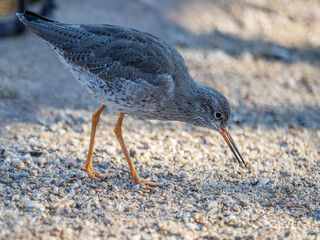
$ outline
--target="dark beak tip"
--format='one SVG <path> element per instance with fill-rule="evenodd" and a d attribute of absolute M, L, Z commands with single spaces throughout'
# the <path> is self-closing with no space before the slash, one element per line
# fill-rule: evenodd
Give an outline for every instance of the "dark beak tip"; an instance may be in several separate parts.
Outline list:
<path fill-rule="evenodd" d="M 249 169 L 247 164 L 244 162 L 243 161 L 242 167 L 245 169 Z"/>
<path fill-rule="evenodd" d="M 234 156 L 242 168 L 248 169 L 248 167 L 242 156 L 239 151 L 233 139 L 230 134 L 226 128 L 221 128 L 220 132 L 219 132 L 222 136 L 228 145 L 230 149 L 234 155 Z"/>

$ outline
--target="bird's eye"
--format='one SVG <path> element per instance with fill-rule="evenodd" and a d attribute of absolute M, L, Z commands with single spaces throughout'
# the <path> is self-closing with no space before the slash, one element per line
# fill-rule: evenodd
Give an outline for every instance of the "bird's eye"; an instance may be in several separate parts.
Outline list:
<path fill-rule="evenodd" d="M 222 114 L 219 112 L 215 112 L 214 115 L 215 118 L 219 120 L 220 118 L 221 120 Z"/>

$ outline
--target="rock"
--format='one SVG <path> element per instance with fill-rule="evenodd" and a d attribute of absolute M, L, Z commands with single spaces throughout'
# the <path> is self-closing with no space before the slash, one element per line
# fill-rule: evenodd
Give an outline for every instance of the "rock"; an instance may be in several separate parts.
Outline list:
<path fill-rule="evenodd" d="M 197 224 L 191 223 L 186 223 L 185 226 L 190 229 L 195 230 L 197 226 L 195 225 Z"/>
<path fill-rule="evenodd" d="M 65 115 L 61 115 L 58 120 L 60 122 L 64 122 L 68 124 L 72 124 L 72 120 L 69 116 Z"/>
<path fill-rule="evenodd" d="M 23 157 L 24 162 L 28 165 L 32 163 L 33 161 L 33 160 L 30 154 L 29 153 L 27 154 Z"/>
<path fill-rule="evenodd" d="M 35 157 L 35 161 L 34 159 L 35 163 L 36 163 L 41 167 L 42 167 L 47 163 L 47 159 L 44 157 L 37 157 L 36 159 Z"/>
<path fill-rule="evenodd" d="M 136 158 L 137 154 L 137 151 L 133 148 L 132 147 L 129 151 L 130 156 L 134 158 Z"/>
<path fill-rule="evenodd" d="M 1 157 L 1 156 L 5 154 L 5 147 L 1 145 L 0 146 L 0 159 Z"/>
<path fill-rule="evenodd" d="M 20 184 L 20 188 L 23 190 L 24 190 L 28 187 L 27 186 L 25 182 L 21 182 Z"/>
<path fill-rule="evenodd" d="M 63 235 L 62 235 L 64 239 L 73 239 L 74 235 L 73 229 L 69 228 L 67 228 L 63 230 Z"/>
<path fill-rule="evenodd" d="M 12 195 L 12 201 L 19 201 L 21 199 L 19 195 Z"/>
<path fill-rule="evenodd" d="M 106 150 L 109 155 L 117 155 L 117 148 L 113 146 L 108 146 L 107 145 Z"/>
<path fill-rule="evenodd" d="M 138 191 L 140 189 L 140 185 L 139 184 L 135 184 L 132 188 L 132 191 Z"/>
<path fill-rule="evenodd" d="M 183 179 L 191 177 L 189 176 L 191 175 L 187 172 L 184 171 L 180 172 L 180 178 Z"/>
<path fill-rule="evenodd" d="M 258 188 L 265 186 L 270 180 L 269 178 L 264 178 L 262 179 L 257 183 L 255 187 Z"/>
<path fill-rule="evenodd" d="M 71 168 L 75 168 L 79 167 L 79 163 L 75 161 L 71 161 L 68 163 L 68 167 Z"/>
<path fill-rule="evenodd" d="M 175 189 L 175 190 L 179 192 L 183 192 L 183 190 L 180 186 L 176 186 Z"/>
<path fill-rule="evenodd" d="M 18 158 L 19 156 L 15 153 L 11 151 L 5 151 L 4 154 L 4 156 L 14 158 Z"/>
<path fill-rule="evenodd" d="M 247 199 L 243 199 L 241 200 L 240 201 L 240 206 L 245 207 L 249 205 L 249 201 Z"/>
<path fill-rule="evenodd" d="M 218 202 L 216 201 L 209 201 L 207 205 L 208 209 L 212 210 L 213 209 L 218 207 Z"/>
<path fill-rule="evenodd" d="M 74 196 L 75 194 L 74 188 L 73 190 L 72 188 L 69 192 L 70 197 L 71 196 Z"/>
<path fill-rule="evenodd" d="M 3 171 L 4 172 L 9 170 L 10 168 L 10 166 L 2 162 L 0 162 L 0 171 Z"/>
<path fill-rule="evenodd" d="M 12 158 L 12 163 L 15 168 L 20 169 L 25 169 L 25 165 L 20 159 L 16 158 L 14 158 L 13 160 Z"/>
<path fill-rule="evenodd" d="M 82 117 L 84 116 L 79 116 L 78 118 L 77 116 L 76 122 L 78 123 L 82 123 L 87 122 L 86 118 Z"/>
<path fill-rule="evenodd" d="M 20 176 L 20 175 L 13 173 L 9 173 L 10 178 L 14 179 L 12 180 L 17 180 Z M 14 188 L 15 188 L 15 187 L 14 186 Z"/>
<path fill-rule="evenodd" d="M 29 208 L 40 209 L 44 209 L 44 205 L 40 203 L 37 201 L 27 200 L 29 201 L 25 201 L 24 204 L 25 208 Z"/>
<path fill-rule="evenodd" d="M 58 211 L 73 204 L 75 202 L 74 200 L 70 200 L 66 199 L 67 200 L 63 200 L 52 206 L 50 207 Z"/>
<path fill-rule="evenodd" d="M 29 145 L 31 146 L 35 146 L 39 143 L 38 142 L 35 138 L 30 138 L 28 142 Z"/>
<path fill-rule="evenodd" d="M 235 224 L 237 221 L 237 217 L 234 215 L 230 215 L 224 218 L 225 223 L 230 224 Z"/>
<path fill-rule="evenodd" d="M 80 187 L 79 183 L 75 182 L 71 184 L 71 188 L 73 189 L 76 189 Z"/>
<path fill-rule="evenodd" d="M 234 212 L 240 212 L 240 209 L 238 205 L 232 205 L 230 209 Z"/>
<path fill-rule="evenodd" d="M 58 127 L 57 124 L 53 123 L 55 124 L 51 124 L 49 128 L 51 132 L 53 132 L 57 131 Z"/>
<path fill-rule="evenodd" d="M 134 234 L 136 235 L 131 235 L 130 239 L 133 240 L 140 240 L 141 238 L 142 237 L 138 234 Z"/>
<path fill-rule="evenodd" d="M 46 123 L 44 119 L 40 117 L 37 117 L 36 119 L 39 124 L 42 125 L 46 125 Z"/>

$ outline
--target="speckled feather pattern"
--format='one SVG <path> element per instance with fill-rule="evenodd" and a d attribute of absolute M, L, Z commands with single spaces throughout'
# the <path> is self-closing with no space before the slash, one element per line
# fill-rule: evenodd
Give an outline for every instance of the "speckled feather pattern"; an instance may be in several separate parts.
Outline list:
<path fill-rule="evenodd" d="M 226 98 L 216 90 L 198 83 L 192 79 L 188 72 L 183 59 L 176 49 L 165 41 L 148 33 L 141 32 L 134 29 L 111 25 L 101 24 L 81 25 L 60 23 L 34 15 L 19 15 L 20 18 L 32 32 L 44 39 L 55 49 L 63 63 L 67 66 L 84 87 L 94 96 L 113 110 L 149 119 L 172 120 L 183 121 L 217 130 L 219 125 L 227 126 L 230 116 L 230 107 Z M 224 117 L 218 121 L 213 117 L 214 111 L 220 111 Z"/>

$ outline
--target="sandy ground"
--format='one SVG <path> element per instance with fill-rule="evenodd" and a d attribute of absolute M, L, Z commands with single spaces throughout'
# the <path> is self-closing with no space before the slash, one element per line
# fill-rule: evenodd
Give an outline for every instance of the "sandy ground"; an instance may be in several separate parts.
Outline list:
<path fill-rule="evenodd" d="M 59 0 L 53 17 L 61 21 L 80 23 L 108 23 L 132 27 L 155 34 L 174 44 L 184 57 L 191 75 L 198 81 L 214 87 L 225 94 L 232 106 L 231 132 L 250 169 L 242 169 L 235 161 L 231 153 L 218 133 L 177 122 L 146 121 L 126 116 L 123 129 L 125 138 L 136 167 L 141 176 L 160 182 L 164 186 L 150 191 L 130 182 L 130 172 L 113 132 L 117 116 L 107 111 L 102 115 L 96 139 L 94 167 L 107 175 L 101 182 L 92 181 L 81 168 L 84 163 L 89 142 L 91 115 L 100 104 L 76 83 L 72 75 L 60 63 L 52 50 L 40 39 L 28 32 L 19 37 L 0 39 L 0 239 L 240 239 L 320 239 L 320 79 L 320 1 L 272 1 L 177 1 L 136 0 L 111 1 L 97 0 L 89 1 Z"/>

